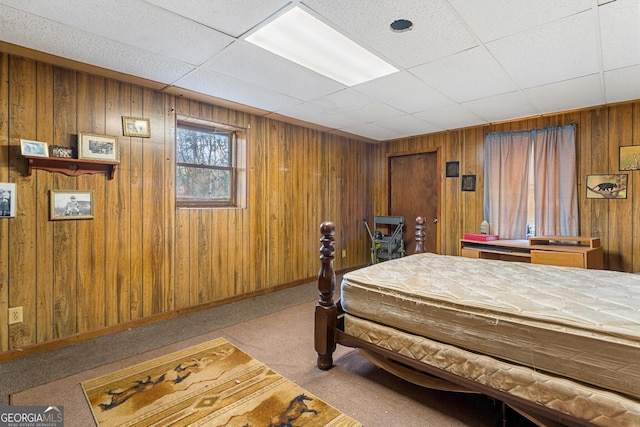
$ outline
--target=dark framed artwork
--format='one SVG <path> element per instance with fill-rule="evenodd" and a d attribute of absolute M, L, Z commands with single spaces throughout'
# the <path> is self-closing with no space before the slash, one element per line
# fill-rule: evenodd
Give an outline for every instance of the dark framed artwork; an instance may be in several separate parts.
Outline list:
<path fill-rule="evenodd" d="M 451 161 L 453 162 L 446 162 L 446 177 L 458 177 L 459 175 L 459 162 L 455 161 Z"/>
<path fill-rule="evenodd" d="M 587 199 L 627 199 L 627 188 L 628 174 L 595 174 L 593 175 L 587 175 L 586 180 L 587 193 L 586 194 Z"/>
<path fill-rule="evenodd" d="M 619 147 L 619 170 L 640 170 L 640 145 L 633 146 L 623 146 Z"/>
<path fill-rule="evenodd" d="M 462 191 L 475 191 L 476 187 L 476 175 L 463 175 L 462 178 L 462 183 L 461 187 Z"/>

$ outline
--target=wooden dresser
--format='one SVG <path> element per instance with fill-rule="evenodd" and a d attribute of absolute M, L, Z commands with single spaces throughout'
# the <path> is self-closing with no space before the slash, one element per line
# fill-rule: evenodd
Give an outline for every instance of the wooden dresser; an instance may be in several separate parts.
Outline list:
<path fill-rule="evenodd" d="M 604 269 L 603 252 L 599 238 L 568 236 L 543 236 L 531 238 L 527 240 L 497 240 L 491 241 L 461 240 L 461 256 L 472 258 L 493 259 L 509 261 L 531 262 L 531 263 L 584 268 L 595 269 Z"/>

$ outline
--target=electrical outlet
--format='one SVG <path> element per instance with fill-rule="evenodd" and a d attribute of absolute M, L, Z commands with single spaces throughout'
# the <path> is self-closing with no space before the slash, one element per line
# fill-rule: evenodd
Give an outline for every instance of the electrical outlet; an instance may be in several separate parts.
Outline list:
<path fill-rule="evenodd" d="M 342 250 L 342 258 L 345 258 L 347 256 L 347 252 L 346 250 Z"/>
<path fill-rule="evenodd" d="M 21 306 L 17 307 L 9 308 L 9 319 L 8 323 L 9 325 L 23 322 L 23 308 L 24 307 Z"/>

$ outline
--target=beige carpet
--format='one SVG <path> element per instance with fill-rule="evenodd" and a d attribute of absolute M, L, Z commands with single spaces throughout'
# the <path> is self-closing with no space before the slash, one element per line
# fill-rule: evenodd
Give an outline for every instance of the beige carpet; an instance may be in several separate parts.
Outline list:
<path fill-rule="evenodd" d="M 81 386 L 82 382 L 155 358 L 218 338 L 223 337 L 246 353 L 343 413 L 366 426 L 438 427 L 457 426 L 495 427 L 500 418 L 500 404 L 480 395 L 468 395 L 430 390 L 407 383 L 378 368 L 360 355 L 358 351 L 340 346 L 335 354 L 335 367 L 328 371 L 321 371 L 315 367 L 316 356 L 313 343 L 313 323 L 315 302 L 309 302 L 259 318 L 208 333 L 94 369 L 77 374 L 11 395 L 11 405 L 55 405 L 64 406 L 66 427 L 84 427 L 96 425 Z M 512 426 L 517 426 L 521 423 L 516 419 Z"/>

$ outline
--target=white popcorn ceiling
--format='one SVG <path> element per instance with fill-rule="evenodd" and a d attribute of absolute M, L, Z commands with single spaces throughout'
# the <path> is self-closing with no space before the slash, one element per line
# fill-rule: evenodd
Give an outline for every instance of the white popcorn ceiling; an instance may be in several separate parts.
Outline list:
<path fill-rule="evenodd" d="M 376 141 L 386 140 L 623 101 L 640 99 L 640 0 L 348 0 L 182 0 L 0 0 L 0 41 L 161 83 L 174 93 L 184 90 L 250 107 L 254 113 L 311 123 L 336 132 L 345 132 Z M 245 42 L 243 37 L 295 5 L 300 7 L 399 68 L 400 72 L 349 88 Z M 388 26 L 396 19 L 412 20 L 413 30 L 393 33 Z"/>

